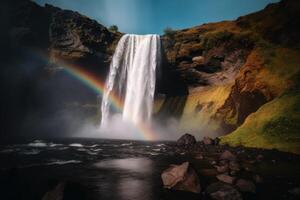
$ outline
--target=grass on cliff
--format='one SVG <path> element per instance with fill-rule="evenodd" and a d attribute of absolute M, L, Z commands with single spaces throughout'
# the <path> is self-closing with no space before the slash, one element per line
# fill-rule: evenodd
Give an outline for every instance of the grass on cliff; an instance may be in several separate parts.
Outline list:
<path fill-rule="evenodd" d="M 300 153 L 300 96 L 299 91 L 294 91 L 277 98 L 270 102 L 264 105 L 256 112 L 250 115 L 243 124 L 236 130 L 230 134 L 222 137 L 220 142 L 224 144 L 229 144 L 235 146 L 241 145 L 249 147 L 254 147 L 271 149 L 274 148 L 284 151 L 298 153 Z"/>

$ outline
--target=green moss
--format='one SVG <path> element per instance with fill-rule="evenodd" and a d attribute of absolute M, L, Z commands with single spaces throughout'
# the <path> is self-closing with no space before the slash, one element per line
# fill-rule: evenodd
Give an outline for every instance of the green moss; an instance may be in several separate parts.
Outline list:
<path fill-rule="evenodd" d="M 221 142 L 235 146 L 238 145 L 242 145 L 250 147 L 269 148 L 276 148 L 280 150 L 289 152 L 300 153 L 300 94 L 290 93 L 277 98 L 270 102 L 262 106 L 257 112 L 252 114 L 246 119 L 245 123 L 236 130 L 230 134 L 221 138 Z"/>

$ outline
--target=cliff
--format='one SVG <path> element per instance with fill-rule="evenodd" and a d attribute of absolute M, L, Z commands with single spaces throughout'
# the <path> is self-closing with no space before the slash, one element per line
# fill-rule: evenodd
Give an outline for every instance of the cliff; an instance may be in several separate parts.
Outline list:
<path fill-rule="evenodd" d="M 276 148 L 287 151 L 300 152 L 299 147 L 300 141 L 297 133 L 300 113 L 297 102 L 299 98 L 300 41 L 299 36 L 300 16 L 300 2 L 296 0 L 282 0 L 281 2 L 269 5 L 261 11 L 241 17 L 233 21 L 227 21 L 206 24 L 182 30 L 171 30 L 162 36 L 163 52 L 162 76 L 158 82 L 157 93 L 164 95 L 157 107 L 157 116 L 178 118 L 180 131 L 187 131 L 194 130 L 199 137 L 206 135 L 227 135 L 221 138 L 223 143 L 256 147 Z M 75 64 L 104 78 L 106 74 L 115 46 L 122 34 L 117 32 L 112 32 L 102 25 L 76 12 L 61 9 L 48 5 L 42 7 L 30 1 L 25 0 L 7 1 L 7 16 L 9 23 L 7 34 L 12 47 L 19 46 L 37 50 L 46 55 L 49 60 L 47 69 L 55 69 L 55 63 L 61 61 Z"/>

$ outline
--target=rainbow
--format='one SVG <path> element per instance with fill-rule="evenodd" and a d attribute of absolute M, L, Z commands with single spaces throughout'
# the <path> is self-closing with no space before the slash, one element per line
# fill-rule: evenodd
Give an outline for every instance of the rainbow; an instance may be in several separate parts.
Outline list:
<path fill-rule="evenodd" d="M 63 68 L 65 72 L 66 72 L 78 80 L 89 88 L 95 92 L 100 95 L 103 95 L 105 88 L 105 83 L 98 77 L 92 73 L 86 70 L 81 67 L 71 64 L 56 60 L 55 64 L 58 66 Z M 136 127 L 142 136 L 143 139 L 151 141 L 155 140 L 155 137 L 156 133 L 152 130 L 150 126 L 144 123 L 140 123 L 140 124 L 136 126 Z M 122 111 L 123 107 L 123 102 L 118 96 L 113 93 L 111 93 L 109 97 L 109 99 L 115 109 L 119 111 Z"/>

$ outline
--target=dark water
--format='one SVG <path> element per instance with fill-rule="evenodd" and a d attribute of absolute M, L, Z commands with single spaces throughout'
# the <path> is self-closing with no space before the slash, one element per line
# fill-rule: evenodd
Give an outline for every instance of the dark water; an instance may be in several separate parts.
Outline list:
<path fill-rule="evenodd" d="M 160 176 L 161 172 L 171 164 L 184 162 L 184 156 L 174 153 L 174 144 L 166 142 L 153 142 L 131 141 L 109 140 L 67 139 L 69 140 L 43 141 L 32 141 L 24 144 L 6 145 L 1 145 L 0 155 L 1 169 L 0 173 L 2 194 L 9 199 L 40 199 L 51 186 L 63 181 L 75 183 L 80 189 L 84 190 L 88 199 L 150 199 L 160 199 L 167 195 L 162 187 L 162 184 Z"/>

